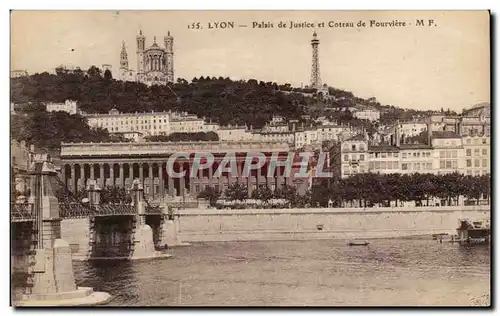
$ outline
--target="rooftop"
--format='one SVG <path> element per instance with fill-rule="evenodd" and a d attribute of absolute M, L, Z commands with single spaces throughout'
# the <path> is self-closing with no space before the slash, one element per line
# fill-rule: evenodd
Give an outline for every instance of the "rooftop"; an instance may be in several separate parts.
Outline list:
<path fill-rule="evenodd" d="M 440 139 L 441 138 L 460 138 L 462 137 L 454 132 L 450 131 L 436 131 L 432 133 L 432 138 Z"/>
<path fill-rule="evenodd" d="M 372 145 L 368 146 L 368 151 L 371 152 L 399 152 L 400 149 L 397 147 L 389 145 Z"/>

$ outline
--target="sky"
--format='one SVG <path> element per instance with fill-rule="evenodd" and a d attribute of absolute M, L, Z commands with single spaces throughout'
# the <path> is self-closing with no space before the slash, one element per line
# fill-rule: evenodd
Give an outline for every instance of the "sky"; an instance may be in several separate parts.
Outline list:
<path fill-rule="evenodd" d="M 489 13 L 485 11 L 12 11 L 11 16 L 11 69 L 26 69 L 30 74 L 44 71 L 53 72 L 57 65 L 78 66 L 85 70 L 92 65 L 111 64 L 114 77 L 118 74 L 119 62 L 122 40 L 126 44 L 130 68 L 136 69 L 136 36 L 141 29 L 146 38 L 146 47 L 152 45 L 154 35 L 159 46 L 163 46 L 163 38 L 169 30 L 174 39 L 174 76 L 189 80 L 202 76 L 229 77 L 233 79 L 253 79 L 291 84 L 298 87 L 309 84 L 312 58 L 310 41 L 315 30 L 320 41 L 319 54 L 322 81 L 330 86 L 352 92 L 357 96 L 365 98 L 376 97 L 380 103 L 415 109 L 449 109 L 460 111 L 465 107 L 482 102 L 490 102 L 490 54 Z M 370 27 L 370 20 L 381 22 L 397 21 L 406 23 L 406 27 Z M 314 27 L 289 29 L 290 21 L 315 23 Z M 236 28 L 209 28 L 209 24 L 233 21 Z M 327 27 L 329 22 L 353 22 L 355 27 Z M 272 28 L 253 28 L 253 23 L 274 23 Z M 198 22 L 203 29 L 193 29 L 188 26 Z M 416 20 L 425 20 L 426 26 L 416 26 Z M 287 28 L 277 28 L 280 21 L 288 23 Z M 364 21 L 367 27 L 356 27 L 359 21 Z M 434 21 L 429 27 L 429 18 Z M 318 26 L 323 21 L 326 27 Z"/>

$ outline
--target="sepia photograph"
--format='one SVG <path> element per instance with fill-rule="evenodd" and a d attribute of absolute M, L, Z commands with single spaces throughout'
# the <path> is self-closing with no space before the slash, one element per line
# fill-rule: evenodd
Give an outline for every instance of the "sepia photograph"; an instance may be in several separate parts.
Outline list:
<path fill-rule="evenodd" d="M 300 307 L 491 307 L 491 225 L 492 185 L 490 12 L 486 10 L 446 11 L 166 10 L 146 11 L 10 10 L 10 305 L 17 307 Z"/>

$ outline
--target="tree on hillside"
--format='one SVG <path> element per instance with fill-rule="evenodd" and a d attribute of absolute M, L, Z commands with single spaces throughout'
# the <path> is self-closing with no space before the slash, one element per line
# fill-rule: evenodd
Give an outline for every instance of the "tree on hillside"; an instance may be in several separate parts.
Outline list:
<path fill-rule="evenodd" d="M 112 74 L 110 70 L 108 69 L 106 69 L 104 73 L 104 79 L 110 81 L 108 80 L 112 80 Z"/>

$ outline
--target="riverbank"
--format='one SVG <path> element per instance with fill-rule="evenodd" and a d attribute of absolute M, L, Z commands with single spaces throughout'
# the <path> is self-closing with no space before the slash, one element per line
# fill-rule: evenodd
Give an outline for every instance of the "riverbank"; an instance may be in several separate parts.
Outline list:
<path fill-rule="evenodd" d="M 302 209 L 246 209 L 242 210 L 194 209 L 179 210 L 177 233 L 181 241 L 185 242 L 208 241 L 238 241 L 283 240 L 331 239 L 347 240 L 352 239 L 423 238 L 431 238 L 432 234 L 455 234 L 459 219 L 466 218 L 481 220 L 490 219 L 490 206 L 461 206 L 455 207 L 384 208 L 362 209 L 345 208 L 333 209 L 324 208 Z"/>

